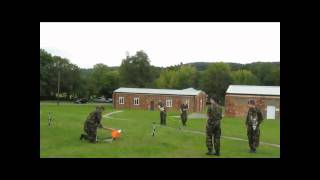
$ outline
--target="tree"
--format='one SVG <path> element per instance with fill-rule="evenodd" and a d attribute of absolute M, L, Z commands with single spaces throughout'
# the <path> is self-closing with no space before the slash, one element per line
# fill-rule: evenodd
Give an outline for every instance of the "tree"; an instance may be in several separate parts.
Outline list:
<path fill-rule="evenodd" d="M 94 95 L 109 97 L 111 97 L 114 90 L 119 87 L 119 73 L 116 71 L 111 71 L 109 67 L 103 64 L 96 64 L 94 66 L 92 74 L 89 79 L 92 83 L 90 84 L 91 92 Z"/>
<path fill-rule="evenodd" d="M 176 88 L 179 89 L 183 89 L 191 87 L 195 87 L 197 79 L 197 72 L 195 68 L 188 65 L 182 65 L 177 71 L 176 76 Z"/>
<path fill-rule="evenodd" d="M 222 63 L 215 63 L 211 65 L 205 70 L 201 79 L 201 84 L 202 90 L 204 90 L 211 98 L 211 96 L 215 96 L 219 102 L 219 103 L 224 104 L 224 99 L 225 93 L 228 87 L 231 83 L 232 82 L 231 71 L 229 65 L 221 62 Z"/>
<path fill-rule="evenodd" d="M 155 78 L 154 74 L 152 74 L 152 68 L 150 64 L 150 61 L 147 55 L 147 54 L 142 51 L 138 51 L 135 56 L 127 56 L 127 58 L 123 60 L 119 69 L 120 78 L 121 82 L 121 85 L 131 87 L 147 87 L 149 83 L 150 84 L 152 83 Z"/>
<path fill-rule="evenodd" d="M 197 84 L 197 79 L 198 75 L 196 70 L 195 68 L 190 66 L 191 65 L 183 65 L 176 69 L 171 67 L 161 72 L 159 77 L 156 81 L 156 86 L 159 88 L 163 88 L 182 89 L 191 87 L 195 87 Z"/>
<path fill-rule="evenodd" d="M 238 85 L 259 85 L 259 81 L 257 77 L 250 72 L 252 71 L 246 70 L 236 70 L 238 71 L 234 71 L 230 74 L 232 74 L 232 83 Z"/>
<path fill-rule="evenodd" d="M 261 85 L 277 85 L 277 81 L 280 85 L 280 63 L 278 62 L 255 62 L 257 63 L 246 64 L 244 68 L 245 69 L 249 70 L 255 75 L 256 75 L 259 80 Z M 278 77 L 278 81 L 277 79 Z"/>
<path fill-rule="evenodd" d="M 177 75 L 176 71 L 172 70 L 170 70 L 166 69 L 161 72 L 159 77 L 156 81 L 156 87 L 159 88 L 175 89 L 177 87 L 176 83 L 176 79 Z"/>
<path fill-rule="evenodd" d="M 70 96 L 76 96 L 76 90 L 79 86 L 80 76 L 80 71 L 78 67 L 74 64 L 70 63 L 68 59 L 62 58 L 59 56 L 53 56 L 42 49 L 40 49 L 40 96 L 46 98 L 51 98 L 56 96 L 57 90 L 58 78 L 59 70 L 61 75 L 60 88 L 60 95 L 65 93 L 67 98 L 70 98 Z"/>

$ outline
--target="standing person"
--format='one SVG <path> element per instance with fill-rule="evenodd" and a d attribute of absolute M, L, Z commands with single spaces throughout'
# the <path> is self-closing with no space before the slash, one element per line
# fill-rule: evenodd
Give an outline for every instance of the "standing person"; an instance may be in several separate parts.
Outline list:
<path fill-rule="evenodd" d="M 102 111 L 104 111 L 104 107 L 102 106 L 98 106 L 95 111 L 91 112 L 87 118 L 84 124 L 84 130 L 86 134 L 81 134 L 80 139 L 80 140 L 85 139 L 85 140 L 89 140 L 89 142 L 94 143 L 96 142 L 97 130 L 97 128 L 103 128 L 102 124 L 101 123 L 102 115 Z"/>
<path fill-rule="evenodd" d="M 167 109 L 168 108 L 164 106 L 163 117 L 163 125 L 166 125 Z"/>
<path fill-rule="evenodd" d="M 158 107 L 160 111 L 160 123 L 161 125 L 165 125 L 166 124 L 165 120 L 166 116 L 165 118 L 166 114 L 166 111 L 164 106 L 161 100 L 159 100 Z"/>
<path fill-rule="evenodd" d="M 220 141 L 221 131 L 220 122 L 222 118 L 222 109 L 216 102 L 212 96 L 210 99 L 210 101 L 211 103 L 207 111 L 207 116 L 208 118 L 206 126 L 206 145 L 208 149 L 207 155 L 213 155 L 220 156 Z M 213 148 L 213 144 L 214 144 L 215 152 L 215 153 L 212 152 Z M 211 142 L 213 138 L 214 143 Z"/>
<path fill-rule="evenodd" d="M 180 105 L 181 117 L 181 119 L 183 126 L 186 126 L 187 119 L 187 115 L 188 105 L 186 100 L 185 102 Z"/>
<path fill-rule="evenodd" d="M 249 140 L 250 153 L 256 153 L 256 149 L 259 145 L 260 129 L 259 127 L 262 121 L 263 121 L 263 117 L 261 112 L 259 108 L 255 105 L 255 101 L 253 100 L 249 100 L 248 105 L 248 111 L 245 124 L 246 124 L 247 130 L 248 142 Z"/>

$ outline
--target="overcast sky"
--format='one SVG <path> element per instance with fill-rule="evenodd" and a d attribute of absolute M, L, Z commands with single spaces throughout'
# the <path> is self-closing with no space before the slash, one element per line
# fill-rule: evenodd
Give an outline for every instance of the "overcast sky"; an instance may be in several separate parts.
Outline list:
<path fill-rule="evenodd" d="M 221 61 L 226 62 L 247 63 L 259 61 L 280 61 L 280 23 L 40 23 L 40 48 L 44 49 L 52 54 L 67 58 L 73 63 L 82 68 L 92 68 L 94 64 L 101 63 L 111 66 L 119 66 L 121 62 L 126 56 L 126 51 L 131 55 L 135 55 L 136 51 L 143 50 L 147 53 L 152 65 L 164 67 L 181 63 L 194 62 L 216 62 Z"/>

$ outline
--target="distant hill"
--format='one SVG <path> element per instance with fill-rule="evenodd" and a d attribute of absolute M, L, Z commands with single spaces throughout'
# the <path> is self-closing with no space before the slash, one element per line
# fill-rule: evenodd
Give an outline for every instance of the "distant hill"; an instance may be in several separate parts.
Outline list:
<path fill-rule="evenodd" d="M 236 70 L 243 69 L 249 67 L 257 65 L 280 65 L 280 62 L 254 62 L 252 63 L 243 64 L 239 63 L 227 63 L 225 64 L 229 64 L 232 71 Z M 185 64 L 193 66 L 199 71 L 207 70 L 205 69 L 211 64 L 216 63 L 214 62 L 194 62 L 192 63 L 187 63 Z"/>
<path fill-rule="evenodd" d="M 232 71 L 242 69 L 247 69 L 253 66 L 269 65 L 274 66 L 274 65 L 276 66 L 280 65 L 280 62 L 255 62 L 251 63 L 244 64 L 238 63 L 227 63 L 225 64 L 229 64 Z M 206 70 L 209 65 L 214 63 L 216 62 L 193 62 L 191 63 L 187 63 L 184 65 L 190 65 L 195 67 L 198 71 L 202 71 Z M 92 73 L 92 68 L 88 68 L 90 69 L 81 69 L 81 72 L 86 75 Z M 111 66 L 113 67 L 108 67 L 112 70 L 118 70 L 119 66 Z M 177 67 L 180 65 L 175 65 L 173 66 L 169 66 L 165 68 L 168 68 Z M 153 66 L 157 68 L 157 69 L 161 69 L 161 67 L 159 67 Z"/>

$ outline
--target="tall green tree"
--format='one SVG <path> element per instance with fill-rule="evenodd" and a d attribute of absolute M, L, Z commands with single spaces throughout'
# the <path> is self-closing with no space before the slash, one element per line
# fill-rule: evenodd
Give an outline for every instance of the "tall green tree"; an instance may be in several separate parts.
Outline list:
<path fill-rule="evenodd" d="M 92 90 L 91 91 L 92 95 L 103 96 L 107 97 L 111 97 L 114 90 L 119 87 L 119 74 L 117 71 L 113 71 L 107 66 L 103 64 L 96 64 L 93 69 L 92 76 L 91 74 L 90 81 L 92 82 L 91 85 Z"/>
<path fill-rule="evenodd" d="M 159 88 L 173 89 L 177 88 L 177 72 L 174 70 L 173 70 L 166 69 L 161 72 L 159 77 L 156 81 L 156 87 Z"/>
<path fill-rule="evenodd" d="M 250 72 L 252 71 L 246 70 L 236 70 L 238 71 L 234 71 L 230 74 L 232 74 L 232 83 L 238 85 L 257 85 L 259 84 L 259 80 L 255 75 Z"/>
<path fill-rule="evenodd" d="M 214 96 L 218 99 L 219 103 L 224 104 L 224 99 L 225 93 L 229 85 L 231 84 L 232 80 L 231 71 L 229 65 L 221 62 L 219 63 L 215 63 L 211 65 L 204 71 L 203 76 L 201 80 L 201 89 L 205 91 L 210 97 Z"/>
<path fill-rule="evenodd" d="M 197 83 L 197 72 L 195 68 L 189 65 L 183 65 L 177 70 L 176 77 L 176 85 L 177 89 L 183 89 L 191 87 L 195 87 Z"/>
<path fill-rule="evenodd" d="M 178 68 L 168 68 L 165 70 L 161 72 L 159 77 L 156 81 L 156 86 L 159 88 L 163 88 L 182 89 L 197 86 L 198 76 L 197 72 L 195 68 L 189 65 L 183 65 Z"/>
<path fill-rule="evenodd" d="M 150 61 L 146 53 L 142 51 L 138 51 L 134 56 L 127 56 L 127 58 L 123 60 L 119 69 L 120 78 L 121 82 L 121 85 L 131 87 L 146 87 L 151 84 L 155 78 L 155 76 L 152 72 L 152 68 L 150 64 Z"/>

